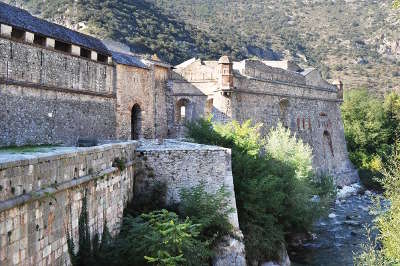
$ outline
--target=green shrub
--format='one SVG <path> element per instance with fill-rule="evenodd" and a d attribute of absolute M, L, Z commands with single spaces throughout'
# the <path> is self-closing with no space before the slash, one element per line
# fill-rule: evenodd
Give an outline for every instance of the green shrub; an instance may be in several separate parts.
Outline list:
<path fill-rule="evenodd" d="M 230 207 L 229 199 L 230 193 L 223 187 L 222 187 L 214 193 L 208 193 L 205 189 L 205 184 L 204 182 L 190 189 L 183 189 L 180 191 L 181 201 L 179 205 L 179 209 L 181 217 L 189 217 L 196 224 L 200 224 L 200 239 L 211 242 L 212 247 L 223 236 L 230 234 L 232 231 L 232 226 L 227 217 L 235 210 Z"/>
<path fill-rule="evenodd" d="M 301 139 L 298 139 L 294 136 L 292 136 L 290 130 L 283 127 L 280 122 L 277 127 L 269 132 L 268 136 L 267 134 L 266 149 L 267 153 L 274 159 L 278 160 L 285 163 L 289 165 L 295 169 L 296 177 L 300 179 L 309 179 L 312 174 L 312 151 L 309 145 L 302 142 Z"/>
<path fill-rule="evenodd" d="M 161 265 L 206 265 L 211 255 L 211 251 L 208 248 L 208 242 L 198 240 L 200 232 L 200 225 L 193 224 L 188 217 L 182 222 L 175 213 L 164 210 L 139 215 L 136 219 L 130 216 L 125 218 L 117 244 L 117 252 L 118 256 L 116 265 L 144 265 L 148 264 Z"/>
<path fill-rule="evenodd" d="M 385 198 L 389 200 L 391 204 L 387 212 L 386 212 L 379 217 L 377 224 L 380 231 L 383 248 L 383 252 L 386 258 L 390 260 L 395 261 L 400 264 L 400 188 L 400 147 L 398 142 L 393 148 L 394 151 L 391 156 L 386 165 L 382 170 L 384 177 L 382 183 L 385 190 L 384 194 Z"/>
<path fill-rule="evenodd" d="M 382 251 L 378 249 L 379 243 L 378 245 L 377 239 L 373 239 L 371 235 L 371 230 L 370 228 L 366 228 L 367 236 L 367 241 L 360 246 L 361 248 L 360 252 L 359 252 L 353 256 L 354 258 L 354 265 L 357 266 L 388 266 L 390 265 L 383 255 Z"/>
<path fill-rule="evenodd" d="M 374 171 L 367 169 L 361 169 L 357 172 L 359 173 L 360 180 L 363 185 L 366 189 L 382 192 L 383 192 L 381 183 L 382 175 L 380 172 Z"/>
<path fill-rule="evenodd" d="M 367 243 L 362 245 L 362 252 L 356 256 L 355 265 L 400 265 L 400 181 L 400 147 L 398 142 L 395 142 L 391 155 L 381 170 L 383 177 L 381 180 L 384 190 L 384 196 L 390 203 L 390 204 L 387 210 L 380 210 L 380 213 L 375 221 L 375 224 L 379 231 L 379 234 L 375 240 L 368 239 Z M 379 200 L 376 208 L 381 209 Z"/>
<path fill-rule="evenodd" d="M 385 125 L 385 117 L 383 105 L 383 101 L 371 94 L 366 90 L 352 90 L 344 92 L 344 102 L 341 109 L 344 125 L 345 134 L 348 146 L 351 161 L 359 168 L 368 168 L 368 165 L 375 155 L 383 155 L 388 149 L 387 145 L 390 133 Z"/>
<path fill-rule="evenodd" d="M 287 235 L 296 232 L 303 232 L 310 228 L 313 222 L 320 214 L 320 204 L 311 200 L 313 195 L 318 194 L 317 188 L 317 182 L 312 181 L 311 174 L 311 152 L 302 142 L 297 140 L 280 127 L 270 134 L 270 138 L 266 140 L 262 139 L 259 133 L 260 125 L 252 126 L 250 120 L 241 125 L 235 121 L 225 125 L 219 124 L 213 125 L 210 119 L 203 119 L 198 121 L 188 124 L 188 137 L 199 143 L 217 145 L 232 149 L 232 170 L 234 179 L 235 193 L 240 226 L 245 238 L 246 251 L 249 261 L 271 259 L 276 257 L 284 242 Z M 286 158 L 289 153 L 291 158 Z M 264 151 L 267 146 L 267 152 Z"/>

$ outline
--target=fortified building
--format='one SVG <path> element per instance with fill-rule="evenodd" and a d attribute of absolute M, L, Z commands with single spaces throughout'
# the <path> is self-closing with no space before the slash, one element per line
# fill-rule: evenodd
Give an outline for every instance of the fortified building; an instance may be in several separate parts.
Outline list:
<path fill-rule="evenodd" d="M 183 138 L 185 131 L 184 122 L 211 115 L 216 122 L 243 121 L 250 119 L 256 123 L 262 123 L 261 133 L 265 135 L 280 122 L 313 148 L 313 166 L 316 171 L 335 175 L 337 184 L 347 184 L 356 180 L 357 174 L 349 161 L 340 111 L 343 89 L 342 83 L 332 85 L 324 81 L 316 68 L 303 70 L 291 61 L 245 60 L 236 63 L 224 55 L 217 61 L 205 61 L 194 58 L 174 67 L 155 58 L 149 59 L 120 48 L 109 41 L 103 41 L 35 17 L 23 10 L 0 2 L 0 147 L 19 145 L 60 144 L 62 147 L 42 148 L 35 152 L 24 154 L 0 151 L 0 265 L 70 265 L 67 240 L 70 231 L 74 239 L 79 239 L 79 216 L 82 210 L 83 198 L 87 198 L 88 222 L 91 235 L 101 234 L 106 223 L 114 236 L 119 231 L 124 209 L 128 203 L 149 196 L 152 186 L 160 182 L 166 185 L 165 195 L 159 197 L 167 204 L 179 203 L 179 193 L 182 188 L 190 188 L 201 182 L 206 184 L 206 191 L 213 192 L 224 186 L 230 193 L 229 204 L 236 209 L 230 149 L 183 142 L 171 138 Z M 246 265 L 244 245 L 237 214 L 234 210 L 229 218 L 237 235 L 219 243 L 213 265 Z M 98 139 L 100 144 L 93 147 L 76 147 L 78 139 Z"/>
<path fill-rule="evenodd" d="M 294 133 L 312 146 L 314 154 L 314 168 L 318 171 L 331 173 L 342 183 L 348 183 L 356 178 L 356 174 L 348 158 L 342 120 L 339 107 L 342 100 L 343 86 L 330 84 L 324 80 L 316 69 L 302 69 L 291 61 L 244 60 L 240 62 L 234 62 L 225 55 L 217 61 L 205 61 L 194 58 L 174 67 L 155 58 L 147 59 L 123 50 L 118 50 L 98 39 L 38 18 L 23 10 L 0 2 L 0 146 L 35 144 L 53 144 L 76 145 L 78 138 L 94 138 L 102 140 L 116 140 L 168 138 L 182 137 L 184 133 L 184 122 L 212 114 L 215 121 L 226 122 L 234 119 L 241 122 L 248 119 L 263 124 L 262 134 L 267 134 L 268 130 L 280 121 Z"/>

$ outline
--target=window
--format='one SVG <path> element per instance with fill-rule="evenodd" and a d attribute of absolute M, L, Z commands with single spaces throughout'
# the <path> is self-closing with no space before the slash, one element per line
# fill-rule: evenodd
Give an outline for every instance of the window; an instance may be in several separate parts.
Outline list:
<path fill-rule="evenodd" d="M 91 54 L 90 50 L 86 49 L 82 47 L 81 46 L 80 54 L 81 56 L 87 58 L 91 58 Z"/>
<path fill-rule="evenodd" d="M 108 61 L 108 57 L 105 55 L 99 53 L 97 59 L 99 62 L 107 63 Z"/>
<path fill-rule="evenodd" d="M 206 116 L 208 116 L 212 114 L 213 106 L 213 99 L 208 99 L 206 102 L 206 108 L 205 112 Z"/>
<path fill-rule="evenodd" d="M 55 45 L 54 49 L 60 51 L 66 52 L 70 52 L 71 50 L 71 46 L 70 44 L 55 40 Z"/>
<path fill-rule="evenodd" d="M 46 38 L 43 36 L 36 34 L 34 36 L 34 42 L 33 40 L 34 44 L 35 44 L 43 46 L 45 46 L 46 42 Z"/>
<path fill-rule="evenodd" d="M 185 106 L 181 106 L 180 109 L 180 117 L 182 121 L 185 120 L 186 114 L 186 107 Z"/>
<path fill-rule="evenodd" d="M 177 101 L 176 106 L 176 115 L 175 119 L 178 124 L 181 123 L 182 123 L 186 120 L 190 119 L 190 110 L 191 112 L 190 105 L 190 101 L 187 99 L 181 99 Z"/>
<path fill-rule="evenodd" d="M 334 157 L 334 152 L 332 143 L 331 134 L 327 131 L 325 130 L 323 133 L 323 140 L 324 156 L 325 158 L 329 158 L 328 155 L 332 155 L 330 156 Z"/>
<path fill-rule="evenodd" d="M 284 98 L 279 101 L 279 118 L 284 127 L 287 127 L 288 121 L 288 109 L 290 105 L 289 104 L 289 100 L 285 98 Z M 298 129 L 299 127 L 299 121 L 298 123 Z"/>
<path fill-rule="evenodd" d="M 25 31 L 18 29 L 13 27 L 12 29 L 11 36 L 13 39 L 20 40 L 24 40 L 25 38 Z"/>

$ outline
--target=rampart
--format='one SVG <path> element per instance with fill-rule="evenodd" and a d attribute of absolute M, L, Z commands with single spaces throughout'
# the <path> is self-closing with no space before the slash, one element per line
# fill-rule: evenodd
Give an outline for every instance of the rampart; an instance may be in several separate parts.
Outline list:
<path fill-rule="evenodd" d="M 149 186 L 158 180 L 166 181 L 167 186 L 168 204 L 169 200 L 179 201 L 178 192 L 181 188 L 189 188 L 204 180 L 208 191 L 213 191 L 223 185 L 229 189 L 232 194 L 231 204 L 235 207 L 234 195 L 229 150 L 216 147 L 168 141 L 160 145 L 156 143 L 143 143 L 140 147 L 137 141 L 109 144 L 87 148 L 74 148 L 60 147 L 27 154 L 0 154 L 0 265 L 69 265 L 66 233 L 68 229 L 73 233 L 74 239 L 78 239 L 78 219 L 81 211 L 83 195 L 86 193 L 90 229 L 92 234 L 102 232 L 105 220 L 113 236 L 119 231 L 124 208 L 134 193 L 146 193 Z M 137 180 L 139 165 L 143 165 L 152 170 Z M 123 169 L 114 163 L 116 158 L 127 159 Z M 232 223 L 238 228 L 236 212 L 231 217 Z"/>
<path fill-rule="evenodd" d="M 113 66 L 36 46 L 0 38 L 0 146 L 31 144 L 58 143 L 75 144 L 78 137 L 96 137 L 102 139 L 115 139 L 116 118 L 115 113 L 114 70 Z"/>

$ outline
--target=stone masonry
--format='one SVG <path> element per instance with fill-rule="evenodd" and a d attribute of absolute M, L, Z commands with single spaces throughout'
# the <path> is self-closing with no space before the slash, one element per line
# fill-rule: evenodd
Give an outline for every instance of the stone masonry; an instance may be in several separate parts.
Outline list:
<path fill-rule="evenodd" d="M 146 183 L 153 183 L 157 180 L 164 180 L 167 184 L 168 203 L 179 200 L 178 191 L 182 188 L 189 188 L 196 185 L 201 181 L 206 181 L 206 189 L 211 192 L 223 186 L 230 190 L 232 207 L 236 209 L 230 159 L 230 150 L 217 147 L 178 142 L 170 140 L 161 145 L 147 142 L 139 146 L 135 141 L 101 145 L 89 148 L 53 148 L 53 150 L 26 154 L 0 154 L 0 265 L 69 265 L 69 259 L 66 241 L 66 230 L 73 232 L 74 239 L 78 239 L 78 220 L 82 205 L 82 198 L 86 190 L 89 216 L 89 224 L 92 234 L 102 232 L 105 220 L 113 236 L 119 231 L 124 208 L 135 192 L 148 193 Z M 153 170 L 153 174 L 137 179 L 138 164 L 145 165 Z M 113 165 L 115 158 L 126 158 L 126 169 L 121 171 Z M 239 231 L 237 213 L 233 212 L 230 218 L 233 225 Z M 244 260 L 244 251 L 242 243 L 238 255 Z M 228 256 L 229 252 L 239 251 L 226 248 L 223 256 Z"/>
<path fill-rule="evenodd" d="M 318 71 L 313 69 L 303 71 L 293 63 L 278 64 L 267 61 L 253 60 L 244 60 L 240 62 L 234 62 L 225 56 L 218 61 L 205 61 L 198 59 L 193 59 L 176 66 L 169 85 L 171 95 L 176 103 L 170 120 L 174 122 L 168 125 L 175 136 L 182 136 L 182 123 L 178 116 L 183 116 L 180 103 L 184 103 L 185 109 L 184 119 L 190 121 L 209 114 L 213 114 L 213 120 L 217 122 L 224 122 L 235 120 L 242 122 L 250 119 L 255 123 L 262 123 L 261 133 L 265 136 L 269 130 L 280 122 L 313 148 L 313 166 L 317 173 L 328 173 L 335 176 L 337 184 L 348 184 L 357 180 L 357 173 L 349 160 L 340 110 L 340 104 L 342 100 L 342 87 L 337 87 L 323 80 Z"/>

